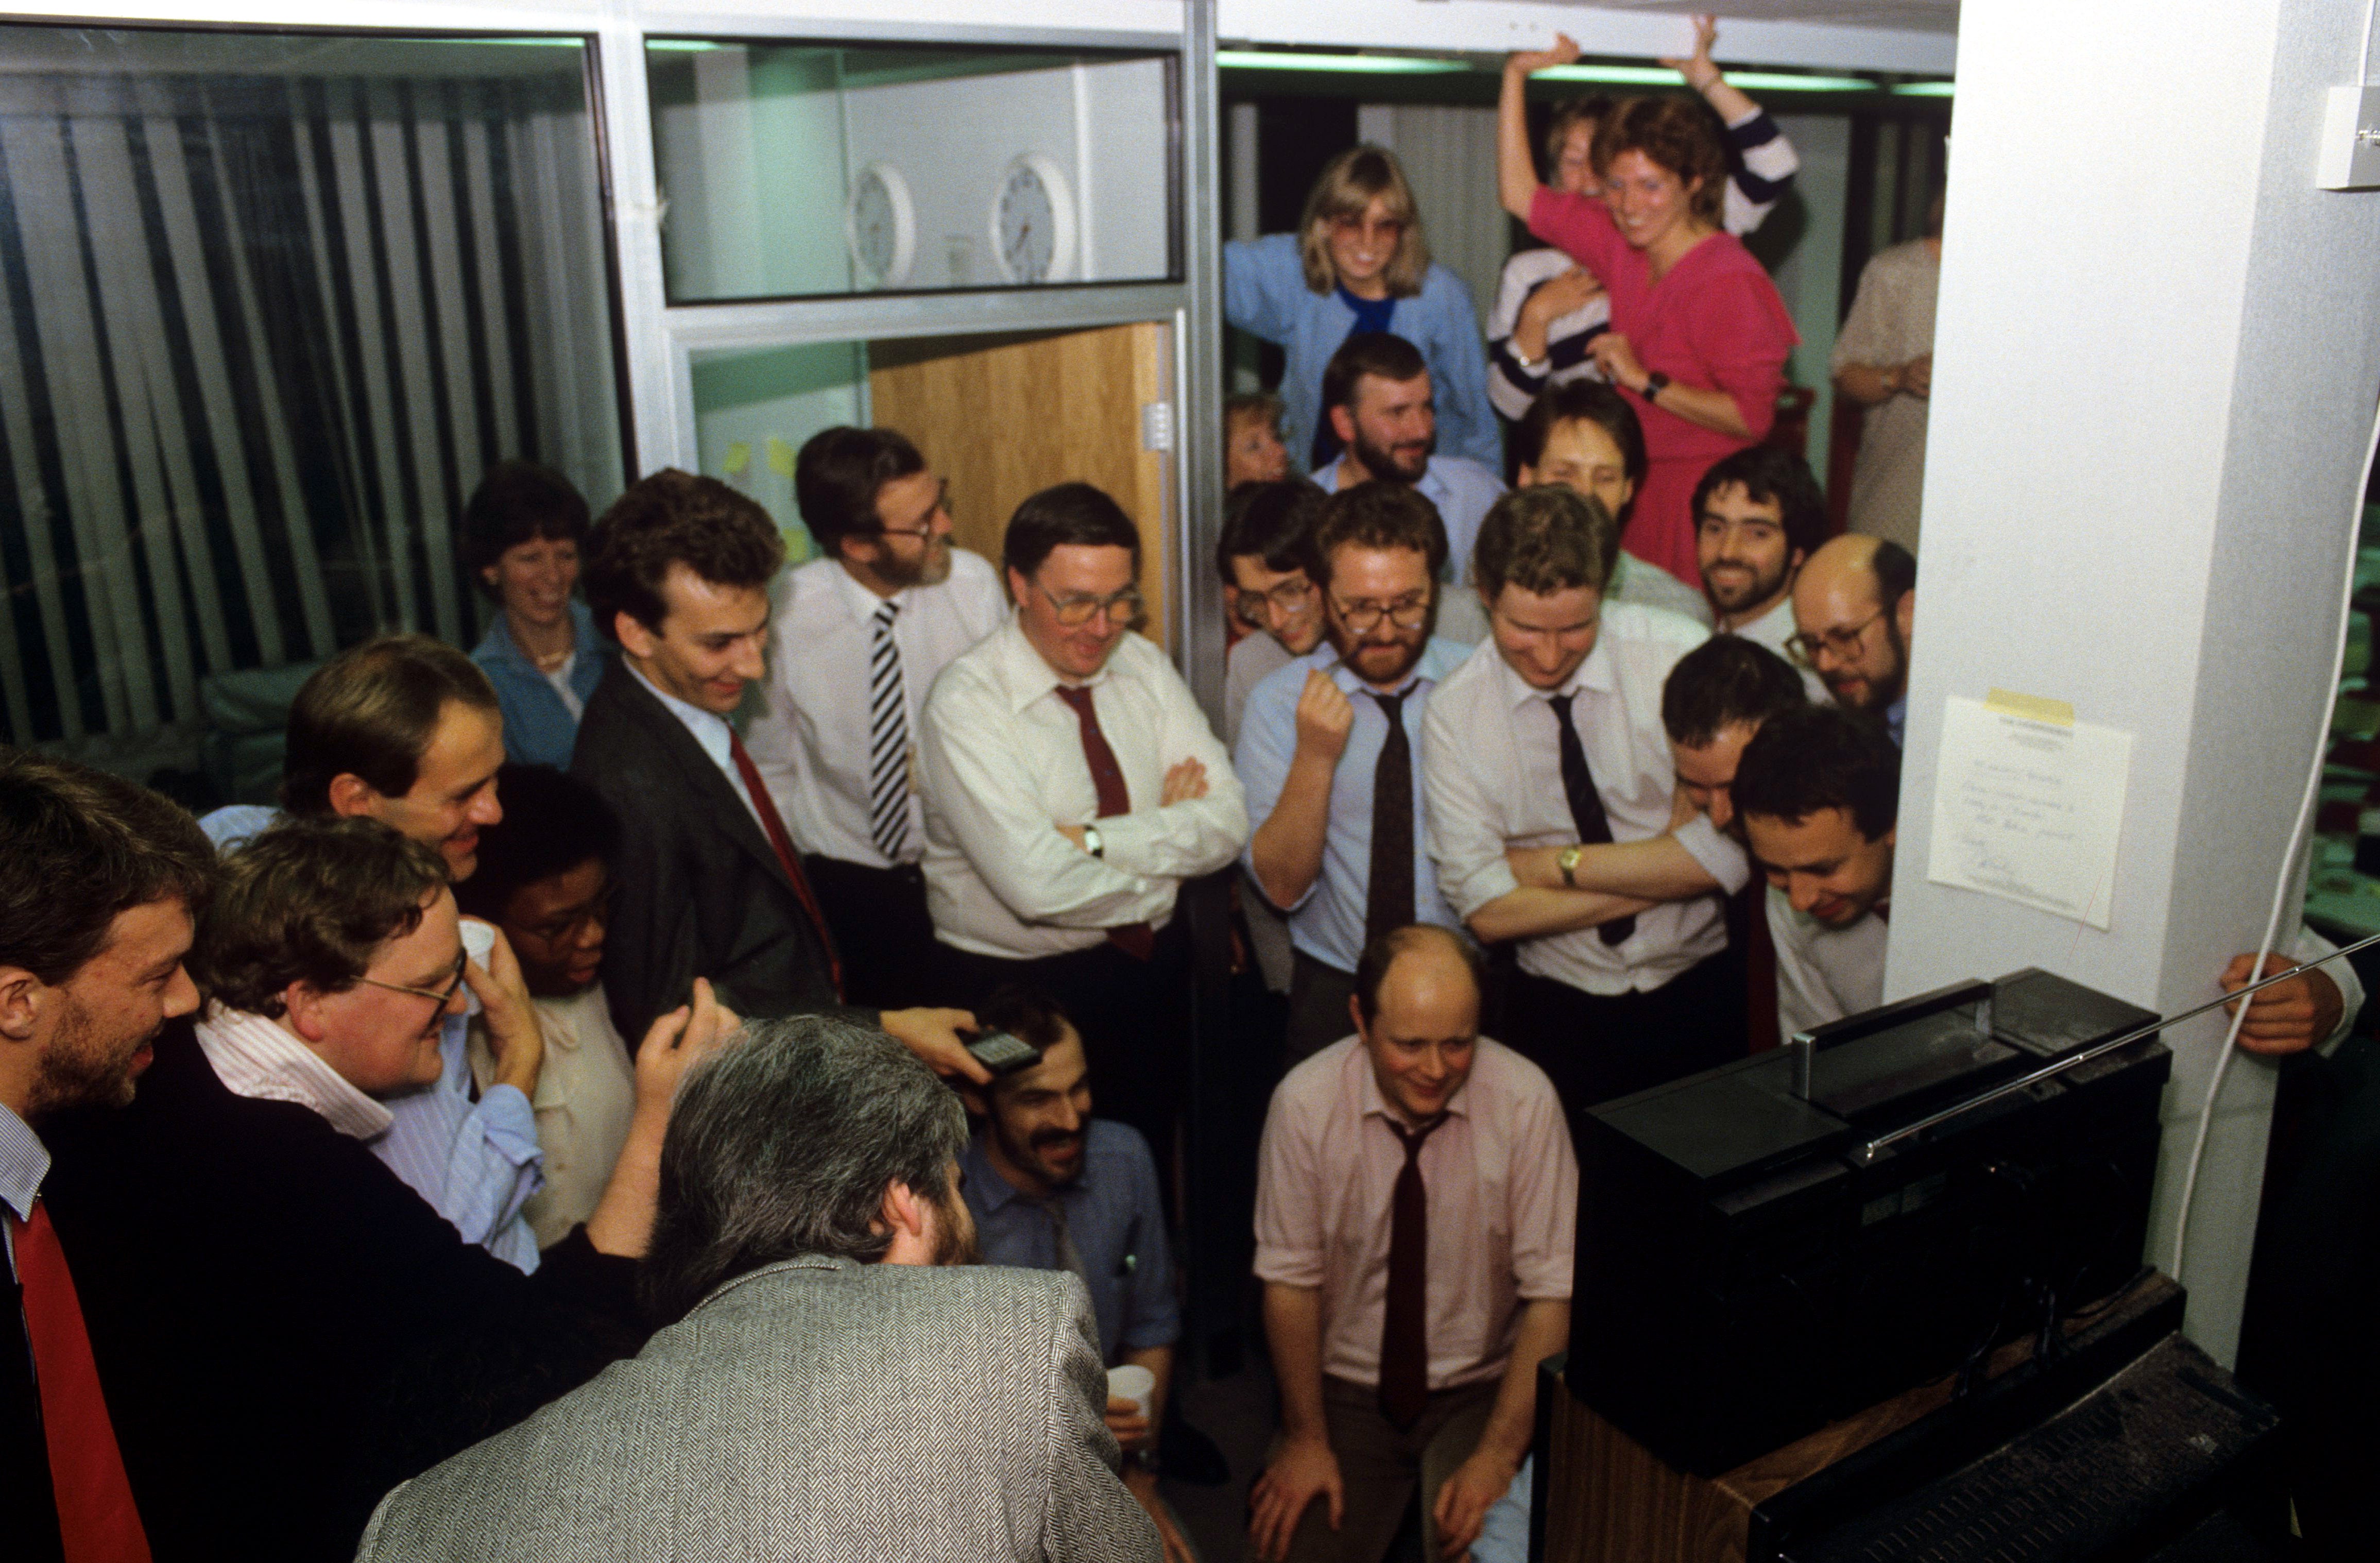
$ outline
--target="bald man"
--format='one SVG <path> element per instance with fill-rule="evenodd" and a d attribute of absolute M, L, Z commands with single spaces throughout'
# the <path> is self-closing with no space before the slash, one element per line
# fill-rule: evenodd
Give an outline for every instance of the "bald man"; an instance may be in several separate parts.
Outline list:
<path fill-rule="evenodd" d="M 1903 740 L 1909 658 L 1913 629 L 1915 560 L 1904 548 L 1888 540 L 1851 533 L 1829 540 L 1810 556 L 1794 584 L 1792 600 L 1797 630 L 1788 650 L 1816 671 L 1838 705 L 1871 714 L 1884 722 L 1897 745 Z"/>

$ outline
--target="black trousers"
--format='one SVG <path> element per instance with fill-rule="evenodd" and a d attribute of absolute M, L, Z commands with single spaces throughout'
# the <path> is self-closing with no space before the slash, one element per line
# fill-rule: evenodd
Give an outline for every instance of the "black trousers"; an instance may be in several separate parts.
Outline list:
<path fill-rule="evenodd" d="M 1284 1050 L 1287 1067 L 1293 1068 L 1318 1051 L 1351 1034 L 1355 1030 L 1347 1005 L 1354 991 L 1354 973 L 1343 971 L 1300 950 L 1294 953 Z"/>
<path fill-rule="evenodd" d="M 917 865 L 881 869 L 821 855 L 805 855 L 804 868 L 828 922 L 843 965 L 844 998 L 853 1005 L 880 1009 L 958 1004 L 961 981 L 953 970 L 953 951 L 935 938 L 926 902 L 922 873 Z"/>
<path fill-rule="evenodd" d="M 1724 951 L 1692 967 L 1658 989 L 1596 995 L 1560 982 L 1516 970 L 1512 974 L 1503 1041 L 1537 1064 L 1549 1076 L 1572 1124 L 1591 1106 L 1742 1057 L 1747 1053 L 1741 962 Z"/>
<path fill-rule="evenodd" d="M 1143 962 L 1111 943 L 1061 955 L 1026 959 L 998 959 L 943 947 L 962 976 L 962 1003 L 973 1005 L 1003 983 L 1021 983 L 1044 995 L 1070 1020 L 1082 1038 L 1096 1115 L 1136 1128 L 1149 1142 L 1164 1189 L 1173 1189 L 1173 1146 L 1188 1094 L 1189 943 L 1184 919 L 1178 915 L 1157 937 L 1153 957 Z"/>

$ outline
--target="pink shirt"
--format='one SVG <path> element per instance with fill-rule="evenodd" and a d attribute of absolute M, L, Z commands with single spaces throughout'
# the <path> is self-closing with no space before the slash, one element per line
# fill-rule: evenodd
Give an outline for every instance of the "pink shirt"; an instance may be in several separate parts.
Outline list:
<path fill-rule="evenodd" d="M 1483 1037 L 1476 1046 L 1472 1074 L 1418 1154 L 1428 1206 L 1427 1316 L 1429 1388 L 1436 1390 L 1493 1379 L 1505 1369 L 1523 1301 L 1571 1298 L 1578 1170 L 1556 1093 L 1539 1068 L 1501 1044 Z M 1393 1190 L 1404 1155 L 1361 1039 L 1350 1036 L 1292 1069 L 1275 1092 L 1264 1130 L 1256 1214 L 1256 1274 L 1266 1282 L 1318 1289 L 1322 1299 L 1324 1373 L 1366 1386 L 1378 1383 Z"/>
<path fill-rule="evenodd" d="M 1687 506 L 1692 488 L 1710 464 L 1765 437 L 1771 426 L 1786 359 L 1800 339 L 1790 312 L 1765 270 L 1736 238 L 1721 231 L 1703 239 L 1656 282 L 1646 254 L 1625 242 L 1601 201 L 1542 187 L 1531 205 L 1529 226 L 1534 234 L 1560 247 L 1601 281 L 1609 293 L 1611 329 L 1627 336 L 1643 366 L 1687 387 L 1725 390 L 1733 399 L 1752 436 L 1748 441 L 1703 428 L 1622 390 L 1642 422 L 1649 462 L 1677 469 L 1655 476 L 1638 495 L 1628 533 L 1632 549 L 1687 580 L 1697 579 Z"/>

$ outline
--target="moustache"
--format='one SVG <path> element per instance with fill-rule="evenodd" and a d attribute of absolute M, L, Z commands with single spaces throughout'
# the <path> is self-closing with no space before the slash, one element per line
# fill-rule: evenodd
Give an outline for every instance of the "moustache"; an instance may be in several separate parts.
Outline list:
<path fill-rule="evenodd" d="M 1085 1137 L 1078 1131 L 1067 1131 L 1047 1130 L 1034 1132 L 1028 1142 L 1033 1149 L 1039 1151 L 1081 1144 Z"/>

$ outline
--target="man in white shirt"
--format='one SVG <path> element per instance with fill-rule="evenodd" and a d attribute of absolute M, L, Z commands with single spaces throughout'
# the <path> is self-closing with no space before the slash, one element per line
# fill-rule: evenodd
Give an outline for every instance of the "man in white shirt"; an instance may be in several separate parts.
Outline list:
<path fill-rule="evenodd" d="M 1876 1007 L 1882 1002 L 1900 775 L 1900 751 L 1878 720 L 1838 706 L 1818 703 L 1768 717 L 1743 751 L 1732 791 L 1754 856 L 1767 876 L 1767 918 L 1776 952 L 1779 1040 Z"/>
<path fill-rule="evenodd" d="M 1693 495 L 1698 564 L 1703 588 L 1716 614 L 1715 628 L 1719 634 L 1742 635 L 1791 662 L 1790 645 L 1796 632 L 1791 601 L 1795 578 L 1808 556 L 1827 541 L 1828 520 L 1824 496 L 1805 463 L 1798 457 L 1772 446 L 1755 446 L 1722 458 L 1705 472 Z M 1826 683 L 1806 664 L 1799 668 L 1811 700 L 1827 698 Z"/>
<path fill-rule="evenodd" d="M 604 987 L 620 1036 L 638 1040 L 656 1018 L 688 1001 L 696 978 L 708 977 L 730 1009 L 753 1018 L 830 1010 L 876 1021 L 939 1071 L 989 1079 L 955 1035 L 965 1012 L 929 1007 L 844 1012 L 839 952 L 765 780 L 727 718 L 765 669 L 770 581 L 783 562 L 783 539 L 761 507 L 717 480 L 667 469 L 630 485 L 593 529 L 583 581 L 597 625 L 624 653 L 589 699 L 570 771 L 602 796 L 624 823 L 621 845 L 611 864 L 613 895 Z"/>
<path fill-rule="evenodd" d="M 843 958 L 846 998 L 880 1007 L 907 1004 L 949 989 L 925 903 L 923 810 L 915 783 L 915 734 L 925 696 L 943 666 L 999 626 L 1006 605 L 996 571 L 978 555 L 953 547 L 945 484 L 907 439 L 894 430 L 833 427 L 807 441 L 795 464 L 795 485 L 803 518 L 823 556 L 782 577 L 774 594 L 769 673 L 745 738 L 797 849 Z"/>
<path fill-rule="evenodd" d="M 1715 635 L 1677 662 L 1663 685 L 1662 715 L 1681 793 L 1695 811 L 1741 843 L 1743 830 L 1732 800 L 1732 787 L 1744 748 L 1769 715 L 1806 703 L 1809 698 L 1797 672 L 1778 655 L 1744 636 Z"/>
<path fill-rule="evenodd" d="M 1444 580 L 1450 584 L 1466 584 L 1473 544 L 1483 516 L 1505 486 L 1499 477 L 1474 459 L 1435 455 L 1436 429 L 1431 377 L 1419 349 L 1405 338 L 1385 331 L 1352 333 L 1327 364 L 1321 390 L 1326 413 L 1346 449 L 1312 476 L 1326 491 L 1335 493 L 1375 480 L 1411 485 L 1438 508 L 1451 543 Z"/>
<path fill-rule="evenodd" d="M 1602 600 L 1618 534 L 1605 507 L 1565 488 L 1546 485 L 1508 495 L 1484 522 L 1475 568 L 1493 636 L 1434 691 L 1425 721 L 1423 750 L 1428 837 L 1441 888 L 1478 938 L 1519 946 L 1503 1032 L 1550 1076 L 1573 1118 L 1591 1105 L 1741 1056 L 1743 1044 L 1741 983 L 1731 982 L 1720 902 L 1749 876 L 1742 850 L 1681 796 L 1661 717 L 1662 685 L 1680 658 L 1708 637 L 1701 626 L 1658 609 Z"/>
<path fill-rule="evenodd" d="M 935 928 L 980 992 L 1010 980 L 1038 987 L 1074 1020 L 1111 1116 L 1141 1130 L 1166 1166 L 1172 1118 L 1181 1103 L 1179 1039 L 1188 977 L 1187 941 L 1173 914 L 1182 882 L 1231 864 L 1248 836 L 1242 788 L 1202 710 L 1160 649 L 1132 631 L 1141 619 L 1139 531 L 1113 500 L 1089 484 L 1067 483 L 1031 495 L 1007 528 L 1002 556 L 1014 612 L 1002 628 L 946 668 L 928 698 L 919 740 L 927 818 L 926 884 Z"/>
<path fill-rule="evenodd" d="M 1323 587 L 1328 641 L 1266 679 L 1255 694 L 1235 753 L 1255 830 L 1245 858 L 1251 880 L 1270 903 L 1288 912 L 1295 956 L 1286 1040 L 1289 1057 L 1298 1061 L 1344 1035 L 1356 965 L 1368 940 L 1415 922 L 1460 926 L 1438 888 L 1426 850 L 1417 742 L 1430 690 L 1467 653 L 1433 636 L 1438 583 L 1447 543 L 1439 517 L 1425 498 L 1402 485 L 1369 484 L 1330 496 L 1317 530 L 1315 552 Z"/>

